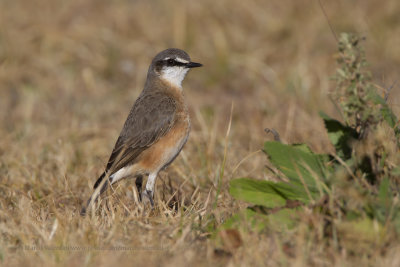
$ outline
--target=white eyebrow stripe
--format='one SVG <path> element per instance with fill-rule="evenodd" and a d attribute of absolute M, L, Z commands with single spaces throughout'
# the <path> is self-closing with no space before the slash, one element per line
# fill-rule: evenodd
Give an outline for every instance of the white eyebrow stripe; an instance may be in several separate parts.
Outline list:
<path fill-rule="evenodd" d="M 190 62 L 181 58 L 177 57 L 176 59 L 175 57 L 175 60 L 181 63 L 188 63 Z"/>

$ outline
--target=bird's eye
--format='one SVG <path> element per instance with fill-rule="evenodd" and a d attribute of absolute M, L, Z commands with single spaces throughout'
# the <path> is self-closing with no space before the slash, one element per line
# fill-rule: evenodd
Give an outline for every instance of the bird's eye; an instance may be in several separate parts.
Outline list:
<path fill-rule="evenodd" d="M 174 60 L 172 59 L 168 59 L 167 62 L 170 66 L 171 65 L 174 63 Z"/>

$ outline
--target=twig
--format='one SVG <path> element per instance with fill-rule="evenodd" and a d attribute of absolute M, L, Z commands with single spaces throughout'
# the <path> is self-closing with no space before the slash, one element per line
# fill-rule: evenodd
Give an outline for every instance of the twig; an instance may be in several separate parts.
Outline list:
<path fill-rule="evenodd" d="M 390 92 L 395 85 L 396 85 L 397 81 L 396 79 L 391 86 L 387 89 L 385 89 L 384 99 L 386 103 L 387 103 L 387 102 Z"/>
<path fill-rule="evenodd" d="M 281 142 L 280 136 L 278 132 L 275 129 L 271 128 L 272 129 L 268 128 L 265 128 L 264 130 L 268 135 L 268 133 L 272 133 L 274 137 L 274 140 L 278 142 Z"/>
<path fill-rule="evenodd" d="M 335 32 L 331 24 L 329 19 L 323 6 L 321 0 L 318 0 L 319 4 L 324 15 L 326 19 L 332 33 L 337 43 L 338 41 L 339 43 L 339 41 Z"/>

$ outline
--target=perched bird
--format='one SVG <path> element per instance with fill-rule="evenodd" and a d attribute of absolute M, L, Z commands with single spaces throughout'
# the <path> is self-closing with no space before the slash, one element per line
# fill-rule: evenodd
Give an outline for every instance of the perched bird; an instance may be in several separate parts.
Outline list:
<path fill-rule="evenodd" d="M 191 61 L 189 56 L 185 51 L 171 47 L 161 52 L 154 57 L 148 70 L 147 79 L 143 90 L 135 102 L 127 118 L 109 159 L 107 166 L 94 185 L 94 192 L 80 212 L 85 216 L 87 207 L 98 198 L 100 194 L 104 192 L 109 184 L 111 185 L 124 178 L 131 177 L 136 178 L 136 186 L 142 201 L 150 202 L 153 207 L 154 189 L 158 173 L 169 165 L 177 156 L 187 141 L 190 130 L 190 119 L 181 84 L 190 68 L 201 67 L 202 64 Z M 148 175 L 148 179 L 144 190 L 141 192 L 143 175 Z"/>

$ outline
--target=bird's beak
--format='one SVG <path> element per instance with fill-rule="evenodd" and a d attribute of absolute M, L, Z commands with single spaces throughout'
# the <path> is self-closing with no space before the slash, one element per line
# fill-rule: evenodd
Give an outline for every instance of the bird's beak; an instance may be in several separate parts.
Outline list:
<path fill-rule="evenodd" d="M 194 62 L 190 62 L 186 64 L 186 67 L 190 68 L 194 68 L 204 66 L 202 64 Z"/>

